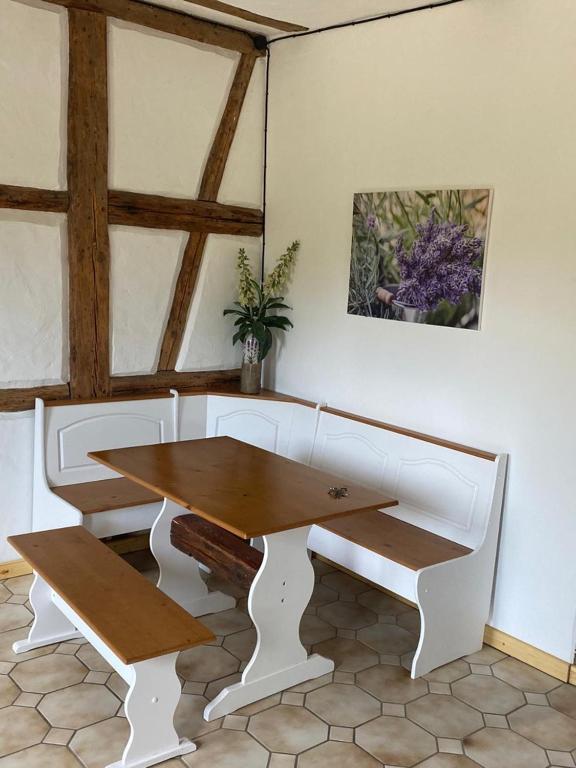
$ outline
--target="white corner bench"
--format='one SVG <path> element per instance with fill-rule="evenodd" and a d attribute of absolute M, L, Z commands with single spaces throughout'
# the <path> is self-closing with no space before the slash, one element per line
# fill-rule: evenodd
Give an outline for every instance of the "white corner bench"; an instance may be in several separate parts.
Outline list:
<path fill-rule="evenodd" d="M 451 661 L 480 649 L 490 609 L 496 560 L 507 458 L 506 454 L 494 454 L 298 400 L 216 395 L 207 395 L 207 436 L 228 435 L 379 489 L 399 501 L 399 505 L 384 512 L 361 513 L 330 524 L 312 527 L 308 547 L 318 554 L 417 605 L 421 616 L 420 641 L 412 662 L 411 675 L 415 678 Z"/>
<path fill-rule="evenodd" d="M 106 448 L 116 448 L 178 440 L 178 394 L 173 390 L 171 396 L 122 400 L 115 399 L 81 403 L 46 405 L 41 399 L 36 399 L 34 445 L 33 509 L 33 530 L 43 530 L 73 525 L 82 525 L 99 538 L 150 529 L 161 511 L 163 502 L 161 498 L 89 459 L 86 453 Z"/>
<path fill-rule="evenodd" d="M 29 594 L 35 617 L 27 639 L 14 643 L 14 653 L 22 653 L 50 644 L 84 636 L 126 682 L 129 688 L 125 703 L 125 711 L 131 734 L 120 759 L 106 768 L 144 768 L 196 750 L 192 741 L 179 738 L 174 727 L 174 714 L 180 698 L 181 686 L 175 667 L 179 651 L 214 640 L 214 634 L 154 586 L 83 527 L 76 526 L 9 537 L 10 543 L 34 569 L 35 578 Z"/>

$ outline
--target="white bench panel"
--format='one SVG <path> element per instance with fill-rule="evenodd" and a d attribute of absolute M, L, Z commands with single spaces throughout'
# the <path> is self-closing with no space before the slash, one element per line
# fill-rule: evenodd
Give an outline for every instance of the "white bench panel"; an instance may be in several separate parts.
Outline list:
<path fill-rule="evenodd" d="M 44 408 L 44 436 L 45 466 L 48 485 L 55 486 L 86 482 L 117 477 L 116 473 L 94 462 L 86 456 L 89 451 L 117 448 L 171 441 L 175 439 L 173 404 L 172 398 L 160 398 L 129 401 L 57 406 Z"/>
<path fill-rule="evenodd" d="M 495 463 L 457 450 L 393 432 L 387 429 L 328 413 L 322 412 L 315 441 L 312 462 L 314 466 L 339 473 L 351 479 L 384 491 L 400 501 L 400 506 L 388 509 L 386 513 L 472 548 L 480 546 L 488 523 L 495 473 Z"/>

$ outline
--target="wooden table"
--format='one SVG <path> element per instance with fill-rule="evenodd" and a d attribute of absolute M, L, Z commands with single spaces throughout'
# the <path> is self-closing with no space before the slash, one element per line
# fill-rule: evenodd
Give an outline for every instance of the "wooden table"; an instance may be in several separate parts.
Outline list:
<path fill-rule="evenodd" d="M 164 507 L 151 532 L 151 548 L 161 570 L 160 588 L 196 616 L 232 607 L 236 601 L 222 593 L 208 591 L 200 575 L 197 561 L 169 545 L 171 520 L 185 509 L 245 539 L 263 537 L 264 559 L 249 592 L 248 609 L 257 630 L 258 640 L 253 656 L 243 673 L 241 682 L 226 688 L 205 708 L 204 717 L 213 720 L 255 701 L 333 670 L 334 662 L 316 654 L 309 656 L 299 640 L 299 624 L 314 588 L 314 573 L 307 551 L 307 540 L 312 525 L 358 512 L 389 507 L 398 503 L 378 492 L 228 437 L 212 438 L 94 452 L 90 457 L 165 498 Z M 349 488 L 347 497 L 335 498 L 327 492 L 332 486 Z"/>

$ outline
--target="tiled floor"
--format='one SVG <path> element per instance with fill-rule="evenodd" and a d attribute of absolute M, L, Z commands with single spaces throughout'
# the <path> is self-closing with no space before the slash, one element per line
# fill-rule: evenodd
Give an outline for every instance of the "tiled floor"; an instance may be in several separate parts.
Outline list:
<path fill-rule="evenodd" d="M 178 669 L 185 684 L 177 716 L 179 734 L 197 739 L 198 752 L 163 764 L 167 768 L 365 768 L 381 766 L 433 768 L 576 768 L 576 689 L 487 647 L 470 657 L 455 662 L 413 682 L 405 671 L 417 642 L 418 618 L 416 611 L 316 560 L 317 586 L 302 625 L 302 642 L 336 661 L 336 672 L 247 707 L 217 722 L 205 723 L 201 715 L 204 705 L 226 684 L 237 680 L 254 647 L 255 636 L 245 609 L 245 598 L 240 594 L 240 608 L 203 619 L 217 635 L 216 643 L 180 654 Z M 31 616 L 25 603 L 30 577 L 19 577 L 0 585 L 0 768 L 99 768 L 119 758 L 129 730 L 121 708 L 126 685 L 89 645 L 72 642 L 37 650 L 16 658 L 11 651 L 12 642 L 24 636 Z"/>

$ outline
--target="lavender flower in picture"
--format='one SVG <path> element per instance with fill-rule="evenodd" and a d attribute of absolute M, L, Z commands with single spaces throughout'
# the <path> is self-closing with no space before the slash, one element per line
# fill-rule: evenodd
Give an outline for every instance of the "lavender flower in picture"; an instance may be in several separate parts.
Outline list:
<path fill-rule="evenodd" d="M 469 329 L 479 329 L 486 242 L 491 195 L 487 189 L 365 193 L 354 195 L 353 228 L 348 309 L 349 314 L 402 321 Z"/>

